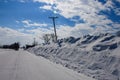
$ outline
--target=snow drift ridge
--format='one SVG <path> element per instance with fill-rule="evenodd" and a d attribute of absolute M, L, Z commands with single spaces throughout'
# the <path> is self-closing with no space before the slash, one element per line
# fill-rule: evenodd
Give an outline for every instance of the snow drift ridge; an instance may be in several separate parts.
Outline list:
<path fill-rule="evenodd" d="M 105 33 L 107 34 L 92 35 L 88 35 L 78 38 L 71 37 L 59 40 L 59 45 L 55 44 L 46 45 L 42 46 L 37 46 L 33 48 L 29 49 L 30 52 L 35 54 L 39 56 L 42 56 L 56 63 L 59 63 L 66 67 L 74 70 L 78 72 L 83 73 L 87 75 L 97 79 L 100 80 L 119 80 L 120 78 L 120 42 L 120 32 L 115 33 L 117 34 L 111 34 Z"/>

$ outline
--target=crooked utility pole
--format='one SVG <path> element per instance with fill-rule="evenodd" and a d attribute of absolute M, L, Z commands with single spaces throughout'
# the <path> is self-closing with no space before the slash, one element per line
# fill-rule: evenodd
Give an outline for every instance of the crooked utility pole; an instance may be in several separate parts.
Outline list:
<path fill-rule="evenodd" d="M 59 18 L 57 17 L 48 17 L 53 20 L 54 31 L 55 37 L 55 42 L 57 42 L 57 35 L 56 30 L 55 19 Z"/>

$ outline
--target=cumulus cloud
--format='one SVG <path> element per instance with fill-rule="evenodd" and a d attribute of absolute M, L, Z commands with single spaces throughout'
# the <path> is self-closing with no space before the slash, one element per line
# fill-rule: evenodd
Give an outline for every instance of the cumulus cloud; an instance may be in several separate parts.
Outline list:
<path fill-rule="evenodd" d="M 115 11 L 116 15 L 120 16 L 120 8 L 116 8 Z"/>
<path fill-rule="evenodd" d="M 41 9 L 52 10 L 52 9 L 51 5 L 45 5 L 41 7 L 38 7 Z"/>
<path fill-rule="evenodd" d="M 112 0 L 107 0 L 105 4 L 103 4 L 97 0 L 32 0 L 35 2 L 45 3 L 47 4 L 41 7 L 42 8 L 49 10 L 55 11 L 66 18 L 68 18 L 75 21 L 83 20 L 87 25 L 85 26 L 89 26 L 94 25 L 101 27 L 100 26 L 104 27 L 102 26 L 107 26 L 109 24 L 113 24 L 113 22 L 109 19 L 108 19 L 106 15 L 102 15 L 98 13 L 100 13 L 100 11 L 104 11 L 108 10 L 109 11 L 114 8 L 114 2 L 113 4 Z M 75 20 L 71 18 L 76 17 L 74 16 L 78 16 L 81 18 L 76 20 Z M 118 10 L 117 8 L 116 12 L 119 16 L 119 8 Z M 54 5 L 56 6 L 53 6 Z"/>
<path fill-rule="evenodd" d="M 119 2 L 120 2 L 120 0 L 115 0 Z"/>
<path fill-rule="evenodd" d="M 57 29 L 58 35 L 60 38 L 63 38 L 71 36 L 77 37 L 81 37 L 80 36 L 88 34 L 92 32 L 93 30 L 94 32 L 94 29 L 90 27 L 88 26 L 90 25 L 84 24 L 77 24 L 73 27 L 67 26 L 62 25 Z"/>
<path fill-rule="evenodd" d="M 41 27 L 34 29 L 30 30 L 26 30 L 26 32 L 28 32 L 32 34 L 33 34 L 39 38 L 43 38 L 41 37 L 45 34 L 49 34 L 53 33 L 53 28 L 49 29 L 45 28 L 39 28 Z"/>
<path fill-rule="evenodd" d="M 104 5 L 102 5 L 99 1 L 95 0 L 63 0 L 65 1 L 61 0 L 32 0 L 35 2 L 43 2 L 49 4 L 54 4 L 57 6 L 54 6 L 54 9 L 58 9 L 61 15 L 62 15 L 67 18 L 71 18 L 75 16 L 79 16 L 84 20 L 88 22 L 92 20 L 87 18 L 88 17 L 92 18 L 90 17 L 92 17 L 96 20 L 94 17 L 98 16 L 99 18 L 99 15 L 96 14 L 100 12 L 98 11 L 105 10 L 109 7 L 111 6 L 110 1 L 109 1 Z M 100 18 L 100 19 L 104 19 L 105 17 L 104 15 L 102 18 L 100 14 Z M 49 6 L 50 8 L 50 5 Z M 51 8 L 50 9 L 51 11 Z"/>
<path fill-rule="evenodd" d="M 87 34 L 91 33 L 94 29 L 90 27 L 88 26 L 90 25 L 86 26 L 88 24 L 77 24 L 73 27 L 72 27 L 65 25 L 61 25 L 58 27 L 57 27 L 56 31 L 57 29 L 57 34 L 58 38 L 63 38 L 71 36 L 78 37 L 82 36 L 83 34 Z M 43 38 L 41 37 L 45 34 L 50 34 L 54 33 L 54 29 L 51 27 L 50 29 L 44 28 L 40 28 L 29 30 L 27 30 L 27 32 L 32 33 L 36 36 L 40 38 Z"/>
<path fill-rule="evenodd" d="M 32 0 L 35 2 L 41 2 L 49 4 L 54 4 L 55 0 Z"/>
<path fill-rule="evenodd" d="M 43 23 L 39 23 L 33 22 L 30 20 L 23 20 L 22 22 L 25 26 L 26 27 L 40 27 L 47 26 L 47 24 Z"/>
<path fill-rule="evenodd" d="M 28 34 L 22 33 L 16 30 L 15 30 L 5 27 L 4 28 L 0 27 L 0 38 L 1 36 L 0 41 L 0 45 L 7 44 L 11 44 L 15 42 L 20 42 L 22 46 L 23 45 L 27 43 L 31 43 L 30 44 L 33 42 L 33 38 L 34 36 L 30 34 Z"/>
<path fill-rule="evenodd" d="M 25 30 L 25 28 L 21 28 L 17 30 L 20 32 L 24 32 Z"/>

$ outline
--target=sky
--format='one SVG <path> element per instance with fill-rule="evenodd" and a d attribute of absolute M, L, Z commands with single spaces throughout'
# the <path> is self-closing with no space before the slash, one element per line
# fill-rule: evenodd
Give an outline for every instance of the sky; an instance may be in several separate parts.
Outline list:
<path fill-rule="evenodd" d="M 0 41 L 0 45 L 5 44 L 16 42 L 20 42 L 22 44 L 27 44 L 32 43 L 34 38 L 40 43 L 44 42 L 42 36 L 45 34 L 50 34 L 54 33 L 53 23 L 51 19 L 48 18 L 54 16 L 55 16 L 59 17 L 55 20 L 56 22 L 56 27 L 58 38 L 63 38 L 71 36 L 78 37 L 88 34 L 95 34 L 107 32 L 114 32 L 118 30 L 120 30 L 120 0 L 0 0 L 0 37 L 1 35 Z"/>

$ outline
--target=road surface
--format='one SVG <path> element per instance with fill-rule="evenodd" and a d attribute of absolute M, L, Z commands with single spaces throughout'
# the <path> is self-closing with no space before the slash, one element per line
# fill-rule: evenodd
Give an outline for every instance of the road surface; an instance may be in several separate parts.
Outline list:
<path fill-rule="evenodd" d="M 73 71 L 61 66 L 62 65 L 56 64 L 55 64 L 51 62 L 50 61 L 45 59 L 42 57 L 35 56 L 35 55 L 30 53 L 26 51 L 21 50 L 17 51 L 11 50 L 6 50 L 0 49 L 0 80 L 94 80 L 94 79 L 87 77 L 81 74 L 79 74 Z"/>

